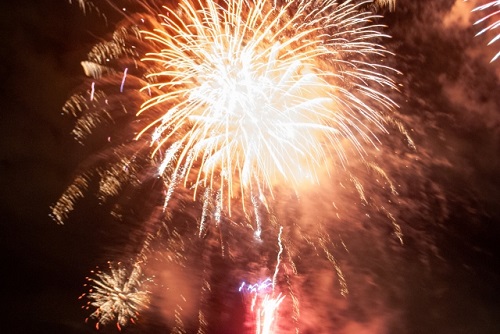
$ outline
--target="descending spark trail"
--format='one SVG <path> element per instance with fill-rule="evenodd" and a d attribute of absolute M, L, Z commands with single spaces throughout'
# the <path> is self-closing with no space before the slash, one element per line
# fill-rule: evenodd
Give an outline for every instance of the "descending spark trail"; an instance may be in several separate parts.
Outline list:
<path fill-rule="evenodd" d="M 350 219 L 349 204 L 360 202 L 362 207 L 370 207 L 394 228 L 394 233 L 402 243 L 401 227 L 388 209 L 397 193 L 396 187 L 379 163 L 384 140 L 395 132 L 403 134 L 410 148 L 414 145 L 396 116 L 398 106 L 393 97 L 399 93 L 394 77 L 400 73 L 385 62 L 392 54 L 379 43 L 387 37 L 377 22 L 380 17 L 362 9 L 373 1 L 295 0 L 270 2 L 265 0 L 203 1 L 182 0 L 176 6 L 152 0 L 136 3 L 137 13 L 129 11 L 110 39 L 95 45 L 82 65 L 89 80 L 83 91 L 73 95 L 63 107 L 66 112 L 78 117 L 72 134 L 82 143 L 100 128 L 110 132 L 101 153 L 91 160 L 52 207 L 52 217 L 62 225 L 85 193 L 95 188 L 100 202 L 113 202 L 122 195 L 133 199 L 135 192 L 149 195 L 144 211 L 143 235 L 138 240 L 141 259 L 156 251 L 166 253 L 167 262 L 178 264 L 188 258 L 185 254 L 197 235 L 206 248 L 216 234 L 223 256 L 231 259 L 247 256 L 240 248 L 247 242 L 264 243 L 277 237 L 279 241 L 278 262 L 271 280 L 272 289 L 284 283 L 292 300 L 295 326 L 299 327 L 299 313 L 293 278 L 299 275 L 297 264 L 303 247 L 307 247 L 315 254 L 322 254 L 338 276 L 343 293 L 347 294 L 345 279 L 335 256 L 336 244 L 329 235 L 330 225 L 344 214 Z M 333 211 L 336 218 L 326 215 L 313 223 L 290 212 L 294 206 L 304 211 L 315 192 L 330 200 L 328 212 Z M 273 320 L 269 318 L 282 302 L 284 295 L 274 294 L 261 300 L 263 307 L 259 333 L 268 333 Z M 112 314 L 101 309 L 93 316 L 107 323 Z M 123 217 L 120 204 L 112 208 L 114 217 Z M 206 327 L 205 315 L 200 311 L 200 329 Z M 93 3 L 80 0 L 82 8 L 94 8 Z M 210 291 L 208 278 L 203 278 L 203 291 Z M 395 1 L 378 1 L 393 10 Z M 99 278 L 109 282 L 105 273 Z M 134 319 L 129 313 L 122 319 Z M 284 269 L 279 278 L 278 266 Z"/>
<path fill-rule="evenodd" d="M 263 290 L 265 290 L 272 286 L 272 281 L 269 277 L 262 282 L 257 283 L 253 284 L 248 284 L 244 282 L 243 281 L 238 291 L 241 292 L 257 293 Z"/>
<path fill-rule="evenodd" d="M 474 25 L 483 24 L 484 22 L 488 22 L 491 18 L 495 18 L 500 15 L 500 0 L 495 0 L 497 1 L 492 1 L 485 4 L 477 7 L 473 9 L 473 12 L 478 11 L 486 11 L 492 9 L 493 11 L 485 15 L 480 19 L 475 22 Z M 496 29 L 500 27 L 500 19 L 492 22 L 493 23 L 487 23 L 489 24 L 475 35 L 478 36 L 487 32 L 487 31 L 491 31 Z M 499 33 L 489 41 L 488 45 L 492 44 L 500 39 L 500 33 Z M 490 60 L 493 62 L 500 57 L 500 51 Z"/>

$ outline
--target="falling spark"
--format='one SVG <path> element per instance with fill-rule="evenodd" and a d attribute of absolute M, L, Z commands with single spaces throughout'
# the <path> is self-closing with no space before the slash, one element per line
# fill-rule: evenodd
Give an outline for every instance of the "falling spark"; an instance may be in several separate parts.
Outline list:
<path fill-rule="evenodd" d="M 95 92 L 95 82 L 92 82 L 91 87 L 90 101 L 93 101 Z"/>
<path fill-rule="evenodd" d="M 275 267 L 275 270 L 272 281 L 272 285 L 273 289 L 276 287 L 278 272 L 280 267 L 281 261 L 281 256 L 283 251 L 282 236 L 283 228 L 281 225 L 280 228 L 278 236 L 278 240 L 279 250 L 277 256 L 277 263 Z"/>
<path fill-rule="evenodd" d="M 120 87 L 120 91 L 122 94 L 124 86 L 128 70 L 128 68 L 125 68 L 124 73 L 123 71 L 123 76 L 122 81 Z"/>

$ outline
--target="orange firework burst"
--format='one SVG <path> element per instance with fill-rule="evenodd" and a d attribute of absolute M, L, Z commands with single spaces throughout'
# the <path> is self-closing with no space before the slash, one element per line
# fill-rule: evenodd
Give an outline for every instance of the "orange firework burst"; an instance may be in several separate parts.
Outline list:
<path fill-rule="evenodd" d="M 360 154 L 364 154 L 363 143 L 373 144 L 376 140 L 370 127 L 383 128 L 383 113 L 395 107 L 394 102 L 380 91 L 378 87 L 396 88 L 394 82 L 383 73 L 394 71 L 368 59 L 388 53 L 374 40 L 383 36 L 367 25 L 371 17 L 367 14 L 358 12 L 353 4 L 340 5 L 335 1 L 305 2 L 295 9 L 293 1 L 281 8 L 275 8 L 265 0 L 253 2 L 237 1 L 220 4 L 210 1 L 204 6 L 200 3 L 182 2 L 177 9 L 166 8 L 162 24 L 153 31 L 142 31 L 143 36 L 157 45 L 159 51 L 151 52 L 142 60 L 156 69 L 146 77 L 153 82 L 143 89 L 160 92 L 144 103 L 138 115 L 150 112 L 160 115 L 141 131 L 136 138 L 149 134 L 153 155 L 161 155 L 161 174 L 165 173 L 176 182 L 181 180 L 196 190 L 199 186 L 216 191 L 230 214 L 230 199 L 240 195 L 244 201 L 250 188 L 258 189 L 260 199 L 280 180 L 294 185 L 305 176 L 317 181 L 317 171 L 334 155 L 343 163 L 347 163 L 346 140 Z M 357 36 L 346 44 L 346 36 Z M 190 173 L 194 166 L 198 167 L 195 173 Z M 332 27 L 341 27 L 332 33 Z"/>

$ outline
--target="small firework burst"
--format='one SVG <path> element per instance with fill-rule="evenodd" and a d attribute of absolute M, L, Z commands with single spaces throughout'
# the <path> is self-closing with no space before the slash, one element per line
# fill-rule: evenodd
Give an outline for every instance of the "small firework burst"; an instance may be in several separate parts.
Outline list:
<path fill-rule="evenodd" d="M 81 296 L 89 299 L 85 308 L 95 307 L 95 311 L 87 318 L 96 319 L 96 329 L 101 325 L 115 322 L 119 330 L 129 322 L 134 322 L 138 319 L 139 313 L 147 307 L 149 302 L 150 293 L 147 289 L 147 285 L 151 282 L 151 278 L 145 278 L 139 264 L 134 264 L 131 269 L 126 267 L 120 263 L 114 265 L 109 261 L 109 272 L 97 271 L 92 271 L 94 277 L 87 277 L 90 287 L 89 292 Z"/>

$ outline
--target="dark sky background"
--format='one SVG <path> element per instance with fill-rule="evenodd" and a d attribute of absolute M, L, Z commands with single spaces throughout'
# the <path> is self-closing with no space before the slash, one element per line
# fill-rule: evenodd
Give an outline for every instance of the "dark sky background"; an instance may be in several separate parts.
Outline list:
<path fill-rule="evenodd" d="M 416 259 L 422 251 L 410 242 L 406 256 L 402 276 L 387 283 L 405 292 L 396 307 L 400 312 L 397 326 L 368 331 L 362 333 L 500 333 L 500 61 L 488 63 L 499 47 L 486 45 L 491 36 L 473 37 L 478 28 L 471 24 L 477 18 L 469 13 L 475 2 L 464 3 L 460 0 L 418 1 L 398 0 L 397 11 L 386 16 L 392 38 L 389 45 L 397 54 L 396 58 L 403 77 L 405 102 L 402 108 L 415 129 L 417 147 L 422 144 L 427 162 L 425 175 L 444 189 L 440 195 L 446 199 L 446 216 L 437 225 L 421 222 L 418 226 L 432 236 L 434 251 L 424 271 Z M 84 291 L 85 276 L 103 259 L 102 252 L 112 237 L 99 220 L 102 214 L 90 204 L 68 224 L 58 225 L 49 217 L 50 207 L 64 190 L 78 164 L 91 149 L 77 144 L 70 135 L 73 119 L 60 113 L 63 103 L 80 82 L 83 74 L 79 63 L 92 45 L 108 29 L 89 15 L 83 15 L 78 6 L 63 0 L 2 1 L 0 8 L 0 79 L 1 108 L 0 115 L 0 250 L 2 265 L 1 282 L 0 333 L 95 333 L 94 328 L 83 321 L 89 312 L 81 309 L 83 302 L 76 298 Z M 379 266 L 392 265 L 386 261 Z M 437 221 L 429 215 L 429 222 Z"/>

